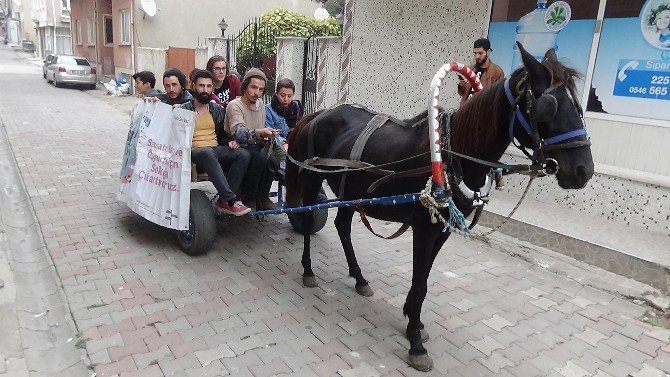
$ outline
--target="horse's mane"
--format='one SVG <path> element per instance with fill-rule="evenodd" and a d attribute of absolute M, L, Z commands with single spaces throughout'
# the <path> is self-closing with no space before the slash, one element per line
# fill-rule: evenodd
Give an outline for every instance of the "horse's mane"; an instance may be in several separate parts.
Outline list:
<path fill-rule="evenodd" d="M 562 83 L 574 98 L 577 98 L 576 94 L 577 92 L 575 81 L 576 78 L 583 77 L 576 69 L 563 65 L 560 61 L 545 59 L 542 64 L 549 72 L 551 79 L 551 85 Z"/>
<path fill-rule="evenodd" d="M 499 97 L 504 95 L 504 90 L 502 87 L 502 81 L 498 81 L 490 87 L 475 95 L 462 104 L 452 119 L 451 128 L 451 147 L 454 151 L 470 155 L 477 155 L 484 149 L 490 146 L 498 135 L 499 107 L 506 100 Z"/>
<path fill-rule="evenodd" d="M 504 90 L 504 80 L 500 80 L 487 89 L 473 96 L 462 105 L 453 118 L 451 126 L 451 146 L 454 151 L 471 155 L 477 155 L 492 144 L 500 131 L 499 122 L 507 123 L 509 119 L 498 119 L 506 112 L 501 112 L 501 106 L 507 106 L 508 102 Z M 581 76 L 577 70 L 563 65 L 559 60 L 546 59 L 541 63 L 547 70 L 551 78 L 551 85 L 562 83 L 574 98 L 578 98 L 574 79 Z M 522 67 L 513 72 L 512 76 L 519 74 L 526 69 Z"/>
<path fill-rule="evenodd" d="M 423 120 L 427 119 L 428 115 L 428 110 L 423 110 L 422 112 L 415 116 L 411 118 L 401 120 L 405 123 L 409 124 L 413 124 Z"/>

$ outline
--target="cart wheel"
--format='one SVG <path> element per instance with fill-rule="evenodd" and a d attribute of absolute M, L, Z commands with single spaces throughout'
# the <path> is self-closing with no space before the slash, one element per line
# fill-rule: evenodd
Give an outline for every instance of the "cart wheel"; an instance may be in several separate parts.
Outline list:
<path fill-rule="evenodd" d="M 306 213 L 313 216 L 313 225 L 310 231 L 310 234 L 314 234 L 320 231 L 325 225 L 328 219 L 328 208 L 322 209 L 317 210 Z M 288 215 L 289 221 L 295 231 L 302 234 L 303 233 L 302 218 L 303 213 L 289 213 Z"/>
<path fill-rule="evenodd" d="M 189 230 L 179 232 L 178 237 L 180 246 L 186 254 L 194 256 L 201 255 L 207 252 L 211 247 L 214 241 L 216 233 L 215 215 L 211 202 L 207 196 L 203 191 L 196 189 L 191 189 L 190 195 Z"/>

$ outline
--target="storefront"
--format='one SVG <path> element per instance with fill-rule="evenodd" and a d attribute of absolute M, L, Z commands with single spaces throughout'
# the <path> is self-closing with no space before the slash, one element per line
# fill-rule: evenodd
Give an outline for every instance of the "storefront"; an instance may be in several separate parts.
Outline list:
<path fill-rule="evenodd" d="M 612 176 L 670 188 L 670 156 L 665 145 L 670 142 L 670 40 L 670 0 L 602 0 L 598 1 L 580 0 L 558 1 L 548 0 L 493 0 L 488 35 L 493 47 L 492 60 L 499 64 L 508 75 L 518 64 L 514 47 L 517 40 L 540 58 L 548 48 L 555 48 L 558 56 L 564 63 L 577 69 L 584 75 L 579 84 L 581 102 L 585 110 L 586 125 L 594 143 L 592 149 L 597 162 L 596 171 Z"/>
<path fill-rule="evenodd" d="M 514 41 L 521 41 L 526 48 L 540 56 L 549 48 L 555 48 L 558 56 L 567 64 L 577 69 L 585 75 L 581 83 L 582 104 L 586 104 L 586 117 L 669 127 L 670 115 L 670 0 L 603 0 L 599 1 L 583 0 L 561 1 L 531 0 L 493 1 L 489 37 L 494 47 L 492 58 L 508 74 L 519 65 Z"/>

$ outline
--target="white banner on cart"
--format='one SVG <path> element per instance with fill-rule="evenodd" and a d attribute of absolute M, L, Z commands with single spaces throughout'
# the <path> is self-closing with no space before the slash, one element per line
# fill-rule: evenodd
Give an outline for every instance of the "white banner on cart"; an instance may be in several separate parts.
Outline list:
<path fill-rule="evenodd" d="M 167 104 L 138 101 L 133 110 L 120 176 L 121 182 L 117 198 L 127 204 L 132 210 L 148 220 L 165 227 L 180 230 L 187 230 L 189 222 L 189 206 L 191 167 L 191 143 L 194 126 L 195 113 L 179 108 L 174 109 Z"/>

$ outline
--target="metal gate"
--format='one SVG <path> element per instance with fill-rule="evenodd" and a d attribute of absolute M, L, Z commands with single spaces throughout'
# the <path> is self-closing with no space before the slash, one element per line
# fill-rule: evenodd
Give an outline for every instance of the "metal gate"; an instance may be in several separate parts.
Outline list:
<path fill-rule="evenodd" d="M 304 48 L 303 73 L 303 83 L 302 100 L 306 115 L 317 111 L 317 72 L 318 56 L 317 39 L 313 36 L 312 36 L 305 41 Z"/>
<path fill-rule="evenodd" d="M 227 57 L 231 66 L 235 68 L 242 78 L 247 70 L 252 67 L 261 69 L 265 74 L 268 80 L 263 100 L 268 104 L 275 92 L 276 78 L 276 37 L 275 32 L 266 25 L 261 24 L 258 19 L 252 19 L 245 26 L 231 41 Z"/>

